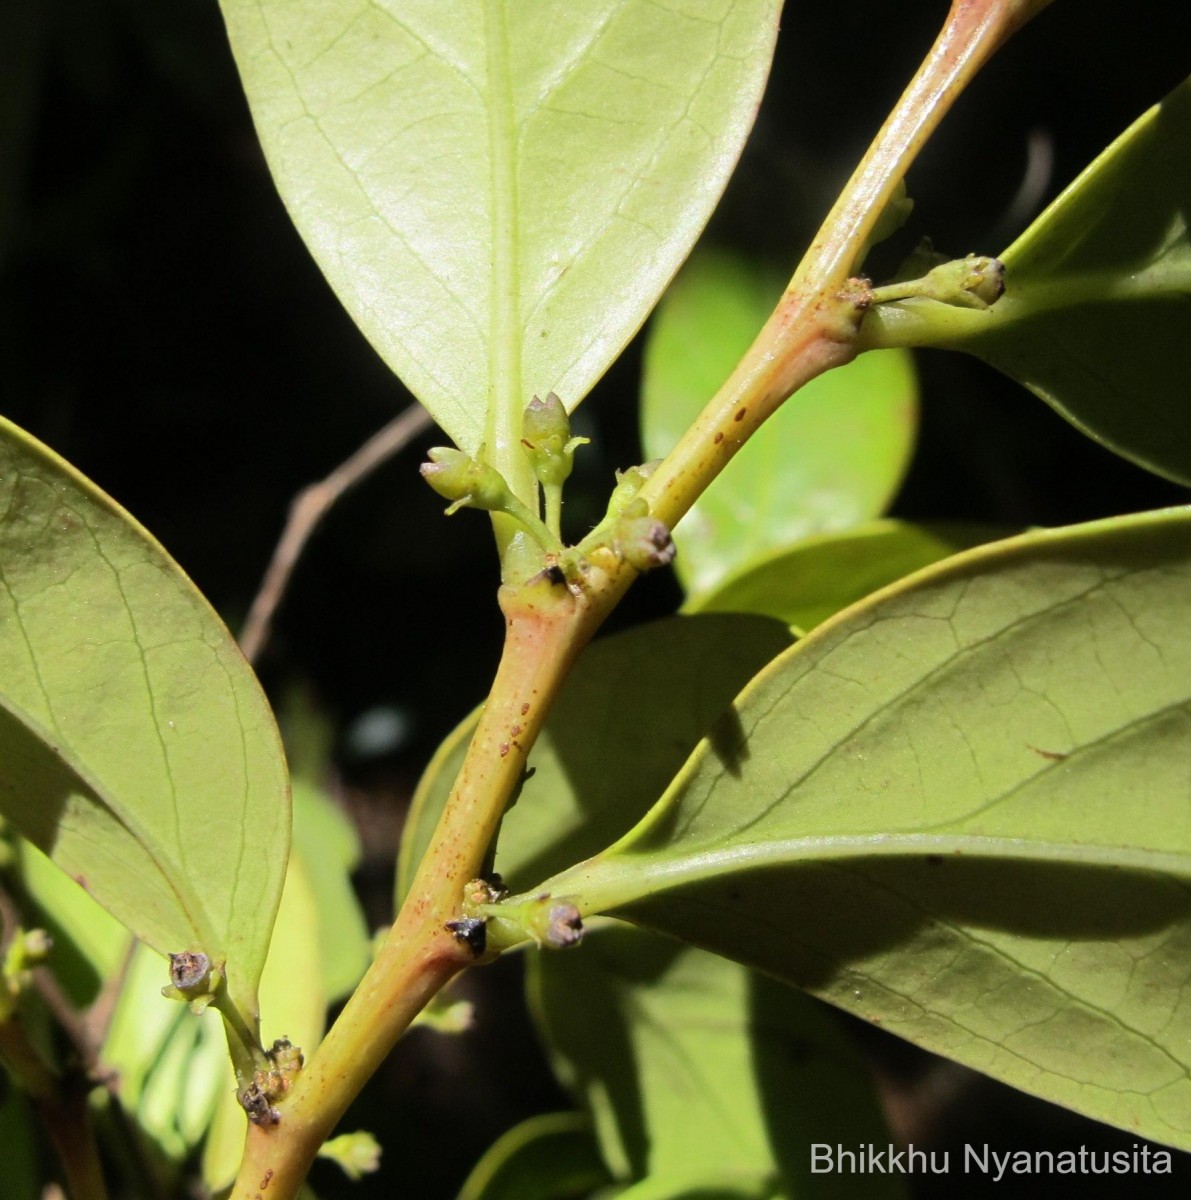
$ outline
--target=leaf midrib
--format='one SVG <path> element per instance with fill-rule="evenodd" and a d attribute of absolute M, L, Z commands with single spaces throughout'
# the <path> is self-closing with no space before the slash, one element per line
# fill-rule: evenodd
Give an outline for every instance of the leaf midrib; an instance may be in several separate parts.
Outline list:
<path fill-rule="evenodd" d="M 489 392 L 485 426 L 486 456 L 524 501 L 532 498 L 523 494 L 526 469 L 519 447 L 522 386 L 521 303 L 519 269 L 519 203 L 516 155 L 516 134 L 505 0 L 485 0 L 484 18 L 487 62 L 488 134 L 490 164 L 489 191 L 492 257 L 491 266 L 489 330 Z"/>

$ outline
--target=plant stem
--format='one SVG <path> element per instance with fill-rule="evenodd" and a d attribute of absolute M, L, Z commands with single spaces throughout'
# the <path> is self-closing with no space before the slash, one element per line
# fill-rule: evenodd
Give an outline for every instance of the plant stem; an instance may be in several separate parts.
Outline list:
<path fill-rule="evenodd" d="M 282 1120 L 276 1127 L 250 1126 L 244 1161 L 232 1194 L 235 1200 L 253 1200 L 267 1175 L 270 1200 L 293 1197 L 316 1152 L 348 1105 L 413 1018 L 451 977 L 476 961 L 471 951 L 444 927 L 460 915 L 464 886 L 478 875 L 510 796 L 520 784 L 529 750 L 543 725 L 549 706 L 573 660 L 607 610 L 541 577 L 518 588 L 503 586 L 499 595 L 506 618 L 505 648 L 490 697 L 430 847 L 416 875 L 409 894 L 376 959 L 327 1036 L 280 1105 Z"/>
<path fill-rule="evenodd" d="M 494 685 L 450 798 L 406 900 L 374 964 L 280 1107 L 282 1121 L 275 1127 L 252 1126 L 232 1200 L 254 1200 L 268 1188 L 268 1200 L 292 1200 L 321 1142 L 414 1016 L 451 977 L 476 960 L 444 927 L 460 914 L 464 886 L 478 875 L 507 805 L 520 782 L 528 754 L 573 660 L 637 575 L 606 548 L 593 551 L 579 595 L 542 577 L 500 589 L 507 625 L 504 651 Z M 931 52 L 839 199 L 780 302 L 744 359 L 641 491 L 653 514 L 672 528 L 759 425 L 797 388 L 824 371 L 856 356 L 856 330 L 869 298 L 868 285 L 848 279 L 870 232 L 912 159 L 966 83 L 1006 36 L 1048 0 L 956 0 Z"/>

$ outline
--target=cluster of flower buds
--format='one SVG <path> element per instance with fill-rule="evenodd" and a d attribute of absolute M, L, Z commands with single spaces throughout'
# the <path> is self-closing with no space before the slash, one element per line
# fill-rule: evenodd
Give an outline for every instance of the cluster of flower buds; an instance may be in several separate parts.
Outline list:
<path fill-rule="evenodd" d="M 517 521 L 546 552 L 547 562 L 573 583 L 585 568 L 586 556 L 607 549 L 640 572 L 669 564 L 675 556 L 675 547 L 666 525 L 650 514 L 648 503 L 638 494 L 656 465 L 651 462 L 619 473 L 603 522 L 576 546 L 566 551 L 559 537 L 559 507 L 562 486 L 572 472 L 574 451 L 589 440 L 571 436 L 568 415 L 559 397 L 552 392 L 545 399 L 535 396 L 524 412 L 521 445 L 546 498 L 546 521 L 515 495 L 500 472 L 486 462 L 459 449 L 444 447 L 432 448 L 420 472 L 433 489 L 449 501 L 448 515 L 465 506 L 505 514 Z"/>

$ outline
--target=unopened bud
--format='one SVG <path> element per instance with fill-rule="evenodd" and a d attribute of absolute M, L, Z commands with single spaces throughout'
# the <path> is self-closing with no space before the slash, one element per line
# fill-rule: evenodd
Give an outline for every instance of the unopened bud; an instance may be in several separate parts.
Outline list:
<path fill-rule="evenodd" d="M 625 515 L 643 515 L 646 510 L 630 513 L 628 507 L 633 502 L 641 488 L 656 468 L 660 460 L 654 460 L 638 466 L 629 467 L 624 472 L 616 471 L 616 484 L 610 497 L 607 510 L 608 516 L 615 517 Z"/>
<path fill-rule="evenodd" d="M 461 507 L 472 507 L 488 511 L 504 511 L 512 499 L 508 485 L 497 470 L 485 463 L 477 461 L 458 449 L 447 447 L 435 447 L 428 452 L 429 462 L 423 463 L 420 469 L 422 476 L 438 494 L 453 502 L 447 510 L 449 515 Z"/>
<path fill-rule="evenodd" d="M 1004 292 L 1004 266 L 999 260 L 985 256 L 970 255 L 965 258 L 948 262 L 936 267 L 927 274 L 924 281 L 928 286 L 923 293 L 939 301 L 958 307 L 985 309 L 997 301 Z"/>
<path fill-rule="evenodd" d="M 569 420 L 566 410 L 558 396 L 551 391 L 544 400 L 535 395 L 523 414 L 522 443 L 536 476 L 544 486 L 561 486 L 572 472 L 574 449 L 590 440 L 585 438 L 571 438 Z"/>
<path fill-rule="evenodd" d="M 675 557 L 676 549 L 669 530 L 660 520 L 648 515 L 625 520 L 617 527 L 616 540 L 619 551 L 624 560 L 639 571 L 646 571 L 670 564 Z"/>

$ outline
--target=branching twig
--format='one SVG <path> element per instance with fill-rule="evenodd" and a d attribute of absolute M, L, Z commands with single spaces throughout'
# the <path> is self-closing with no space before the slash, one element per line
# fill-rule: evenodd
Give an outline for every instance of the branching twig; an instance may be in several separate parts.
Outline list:
<path fill-rule="evenodd" d="M 415 403 L 374 435 L 323 480 L 309 486 L 299 493 L 291 505 L 288 520 L 243 626 L 239 640 L 245 656 L 252 662 L 257 658 L 269 637 L 273 616 L 287 587 L 297 560 L 318 523 L 339 498 L 389 458 L 401 450 L 432 423 L 428 412 Z"/>

